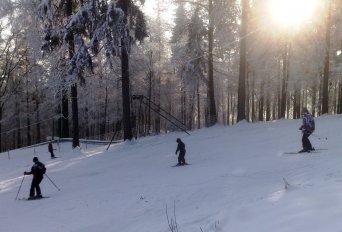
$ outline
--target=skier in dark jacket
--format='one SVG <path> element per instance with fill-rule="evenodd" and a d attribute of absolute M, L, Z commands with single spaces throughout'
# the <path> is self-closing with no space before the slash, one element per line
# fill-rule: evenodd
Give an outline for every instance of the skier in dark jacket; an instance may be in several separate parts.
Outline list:
<path fill-rule="evenodd" d="M 303 108 L 303 118 L 302 125 L 299 129 L 301 130 L 303 135 L 302 138 L 302 145 L 303 149 L 299 152 L 309 152 L 313 150 L 314 150 L 311 143 L 309 139 L 309 136 L 314 132 L 315 128 L 315 122 L 313 117 L 309 112 L 307 108 Z"/>
<path fill-rule="evenodd" d="M 49 151 L 51 155 L 51 159 L 52 159 L 56 158 L 53 151 L 54 150 L 51 141 L 48 145 L 48 151 Z"/>
<path fill-rule="evenodd" d="M 187 164 L 184 157 L 185 157 L 186 150 L 185 149 L 185 144 L 182 142 L 180 138 L 177 138 L 176 142 L 178 143 L 177 149 L 175 153 L 177 156 L 177 153 L 179 150 L 178 163 L 177 165 L 185 165 Z"/>
<path fill-rule="evenodd" d="M 40 186 L 39 185 L 43 179 L 43 175 L 45 174 L 46 170 L 45 165 L 39 161 L 37 157 L 34 157 L 33 160 L 34 164 L 32 167 L 30 172 L 24 172 L 24 175 L 33 175 L 33 177 L 30 190 L 30 194 L 28 199 L 30 200 L 38 198 L 42 198 Z M 36 189 L 36 197 L 34 194 Z"/>

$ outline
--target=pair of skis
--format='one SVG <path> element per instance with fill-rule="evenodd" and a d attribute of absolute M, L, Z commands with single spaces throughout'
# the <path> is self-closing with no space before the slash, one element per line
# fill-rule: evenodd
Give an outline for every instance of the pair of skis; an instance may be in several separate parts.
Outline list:
<path fill-rule="evenodd" d="M 182 165 L 178 164 L 171 166 L 172 167 L 180 167 L 190 165 L 189 163 L 184 163 L 186 164 L 180 164 Z"/>
<path fill-rule="evenodd" d="M 24 197 L 22 198 L 18 198 L 18 200 L 32 201 L 37 200 L 41 200 L 46 198 L 50 198 L 50 196 L 44 196 L 42 197 L 38 197 L 28 198 Z"/>
<path fill-rule="evenodd" d="M 310 151 L 305 152 L 301 151 L 295 152 L 285 152 L 282 154 L 307 154 L 316 153 L 320 153 L 320 151 L 327 150 L 329 149 L 320 148 L 322 149 L 317 149 Z"/>

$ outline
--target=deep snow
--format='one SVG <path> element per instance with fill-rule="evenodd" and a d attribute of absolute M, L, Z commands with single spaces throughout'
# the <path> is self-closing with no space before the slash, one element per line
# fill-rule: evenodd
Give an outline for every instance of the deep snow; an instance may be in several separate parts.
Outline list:
<path fill-rule="evenodd" d="M 82 150 L 72 150 L 70 143 L 55 144 L 57 159 L 51 160 L 46 146 L 17 150 L 0 154 L 0 232 L 32 231 L 67 232 L 165 232 L 170 231 L 166 215 L 167 205 L 169 219 L 176 220 L 179 232 L 230 232 L 291 232 L 296 231 L 307 232 L 342 232 L 342 160 L 341 143 L 342 115 L 316 117 L 316 132 L 310 139 L 314 147 L 327 149 L 313 154 L 283 154 L 287 151 L 298 151 L 301 147 L 300 120 L 282 120 L 264 123 L 249 123 L 243 122 L 230 127 L 218 126 L 191 132 L 191 137 L 184 133 L 171 133 L 113 145 L 106 151 L 106 146 L 82 144 Z M 47 165 L 47 174 L 62 191 L 57 190 L 46 177 L 41 184 L 42 193 L 50 198 L 33 201 L 15 200 L 25 170 L 30 170 L 34 155 Z M 170 167 L 178 161 L 175 153 L 177 136 L 186 143 L 186 160 L 192 165 L 181 167 Z M 27 197 L 32 176 L 26 176 L 18 197 Z M 290 185 L 286 189 L 286 180 Z"/>

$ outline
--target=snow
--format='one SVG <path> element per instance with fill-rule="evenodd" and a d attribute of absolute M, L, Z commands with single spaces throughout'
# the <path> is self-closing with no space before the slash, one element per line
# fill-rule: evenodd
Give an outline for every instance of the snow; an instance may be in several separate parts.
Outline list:
<path fill-rule="evenodd" d="M 46 145 L 34 148 L 21 149 L 0 154 L 0 203 L 2 212 L 0 218 L 2 232 L 24 231 L 75 232 L 114 232 L 149 232 L 154 231 L 165 232 L 170 231 L 166 215 L 167 206 L 169 219 L 177 223 L 178 231 L 197 232 L 241 231 L 280 232 L 306 231 L 315 232 L 342 232 L 342 164 L 341 145 L 342 115 L 316 117 L 316 135 L 309 137 L 314 147 L 328 149 L 310 154 L 284 154 L 284 152 L 298 151 L 301 147 L 300 120 L 282 120 L 271 122 L 250 123 L 242 122 L 230 127 L 216 126 L 191 132 L 191 136 L 184 133 L 170 133 L 112 145 L 107 152 L 105 145 L 82 145 L 81 149 L 72 150 L 70 142 L 55 144 L 57 159 L 51 160 Z M 22 182 L 19 198 L 28 196 L 32 176 L 26 176 L 23 181 L 23 172 L 30 169 L 34 155 L 47 165 L 47 174 L 61 190 L 60 191 L 45 177 L 41 185 L 42 193 L 50 198 L 33 201 L 14 200 Z M 170 167 L 178 161 L 175 153 L 177 136 L 186 143 L 186 159 L 191 165 L 180 167 Z"/>

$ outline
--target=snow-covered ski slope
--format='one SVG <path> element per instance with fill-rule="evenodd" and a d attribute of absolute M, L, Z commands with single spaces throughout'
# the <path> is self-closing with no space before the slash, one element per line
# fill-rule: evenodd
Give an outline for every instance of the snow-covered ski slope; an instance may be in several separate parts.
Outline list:
<path fill-rule="evenodd" d="M 191 132 L 191 136 L 181 132 L 145 138 L 113 145 L 106 152 L 106 146 L 82 145 L 82 149 L 71 150 L 71 143 L 55 144 L 57 159 L 51 160 L 46 146 L 13 151 L 0 154 L 0 232 L 7 232 L 149 232 L 170 232 L 166 215 L 166 205 L 169 219 L 177 222 L 178 232 L 271 232 L 338 232 L 342 230 L 342 115 L 316 117 L 316 135 L 322 138 L 310 136 L 313 147 L 329 149 L 312 154 L 282 154 L 301 149 L 300 120 L 281 120 L 273 122 L 251 124 L 244 122 L 230 127 L 218 126 Z M 58 191 L 46 176 L 41 185 L 42 193 L 50 198 L 34 201 L 25 201 L 15 200 L 25 170 L 30 170 L 34 155 L 47 165 L 47 174 L 62 191 Z M 186 159 L 191 165 L 176 168 L 170 167 L 178 161 L 175 153 L 177 136 L 186 143 Z M 18 197 L 28 197 L 32 176 L 26 176 Z M 286 181 L 289 184 L 285 190 Z"/>

